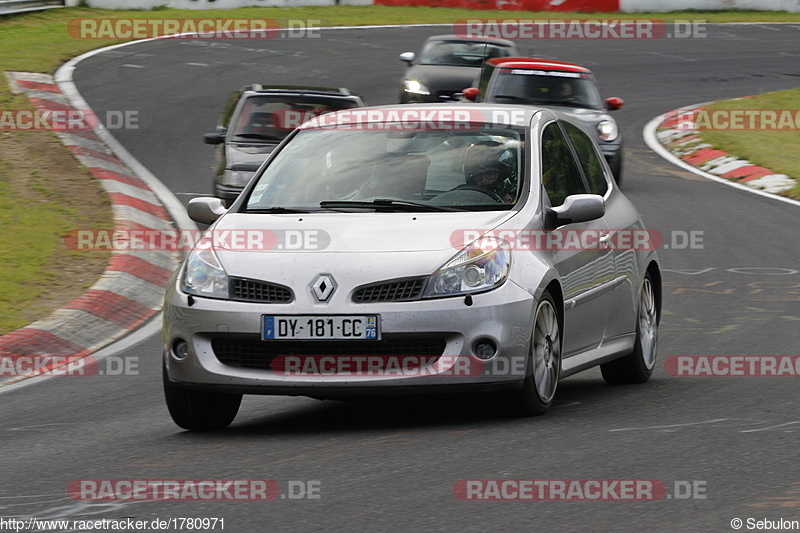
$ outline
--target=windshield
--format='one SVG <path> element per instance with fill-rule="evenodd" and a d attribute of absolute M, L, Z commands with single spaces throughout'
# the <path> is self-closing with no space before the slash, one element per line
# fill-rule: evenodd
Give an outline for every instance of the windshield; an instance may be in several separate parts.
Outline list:
<path fill-rule="evenodd" d="M 419 63 L 425 65 L 440 65 L 480 67 L 485 59 L 500 57 L 510 57 L 511 48 L 487 43 L 469 42 L 434 41 L 426 44 L 420 54 Z"/>
<path fill-rule="evenodd" d="M 336 99 L 297 95 L 266 95 L 247 98 L 234 122 L 233 132 L 237 140 L 249 140 L 278 142 L 282 140 L 297 127 L 304 122 L 322 114 L 337 110 L 358 107 L 355 102 L 343 99 Z"/>
<path fill-rule="evenodd" d="M 271 162 L 259 178 L 246 203 L 247 211 L 287 209 L 417 210 L 424 207 L 430 210 L 509 210 L 520 197 L 523 169 L 523 130 L 487 127 L 468 131 L 438 130 L 414 130 L 372 131 L 365 129 L 311 129 L 298 132 Z"/>
<path fill-rule="evenodd" d="M 527 69 L 502 68 L 497 72 L 494 82 L 490 88 L 488 101 L 508 103 L 529 103 L 541 105 L 559 105 L 575 107 L 582 107 L 601 110 L 605 108 L 601 97 L 594 81 L 590 74 L 574 72 L 552 71 L 546 71 Z"/>

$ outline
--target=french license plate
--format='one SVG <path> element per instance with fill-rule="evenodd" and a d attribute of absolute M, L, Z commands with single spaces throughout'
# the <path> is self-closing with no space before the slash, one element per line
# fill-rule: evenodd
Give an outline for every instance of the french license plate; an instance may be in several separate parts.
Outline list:
<path fill-rule="evenodd" d="M 262 327 L 262 340 L 380 340 L 379 315 L 371 315 L 356 316 L 348 315 L 334 316 L 318 315 L 309 315 L 305 316 L 263 316 Z"/>

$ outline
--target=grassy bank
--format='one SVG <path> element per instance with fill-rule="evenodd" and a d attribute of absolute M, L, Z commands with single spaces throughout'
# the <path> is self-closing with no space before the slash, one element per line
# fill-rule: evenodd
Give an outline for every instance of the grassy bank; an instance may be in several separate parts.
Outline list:
<path fill-rule="evenodd" d="M 0 243 L 0 335 L 14 330 L 40 318 L 84 293 L 104 271 L 109 259 L 108 253 L 71 251 L 64 245 L 63 237 L 69 229 L 113 228 L 109 200 L 99 185 L 50 132 L 0 132 Z"/>
<path fill-rule="evenodd" d="M 742 120 L 740 124 L 733 121 L 729 127 L 727 120 L 718 121 L 723 126 L 731 129 L 712 129 L 701 131 L 701 138 L 715 147 L 748 160 L 755 164 L 788 176 L 800 181 L 800 158 L 797 151 L 800 146 L 800 88 L 789 90 L 767 93 L 752 97 L 718 102 L 708 107 L 709 111 L 724 110 L 723 119 L 734 116 L 726 111 L 742 110 L 751 111 L 762 110 L 775 111 L 778 117 L 783 116 L 783 123 L 778 119 L 775 123 L 755 121 L 751 125 L 749 119 Z M 800 185 L 783 194 L 800 200 Z"/>

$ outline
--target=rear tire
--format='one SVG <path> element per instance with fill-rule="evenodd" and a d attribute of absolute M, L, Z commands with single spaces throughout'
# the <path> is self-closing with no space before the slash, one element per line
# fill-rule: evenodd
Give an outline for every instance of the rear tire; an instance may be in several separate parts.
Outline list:
<path fill-rule="evenodd" d="M 191 431 L 204 431 L 225 429 L 232 423 L 239 409 L 242 398 L 242 394 L 231 394 L 185 389 L 170 382 L 165 367 L 163 373 L 163 384 L 166 402 L 171 416 L 178 426 Z"/>
<path fill-rule="evenodd" d="M 602 376 L 608 384 L 629 384 L 646 382 L 652 374 L 656 362 L 659 314 L 651 275 L 648 271 L 643 282 L 639 298 L 639 308 L 637 314 L 636 338 L 633 352 L 627 356 L 601 365 Z"/>
<path fill-rule="evenodd" d="M 552 404 L 560 377 L 561 363 L 561 342 L 559 321 L 555 303 L 551 295 L 546 291 L 537 306 L 533 327 L 524 383 L 522 390 L 504 391 L 501 401 L 504 411 L 513 416 L 522 417 L 538 416 L 544 414 Z"/>

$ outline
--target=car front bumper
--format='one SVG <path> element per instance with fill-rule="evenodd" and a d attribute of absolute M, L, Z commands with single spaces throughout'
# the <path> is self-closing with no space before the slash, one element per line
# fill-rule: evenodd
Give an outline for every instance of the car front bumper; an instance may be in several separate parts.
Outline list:
<path fill-rule="evenodd" d="M 227 392 L 332 397 L 365 394 L 392 394 L 458 391 L 468 389 L 520 388 L 525 374 L 530 342 L 534 297 L 509 280 L 504 285 L 490 292 L 473 295 L 471 305 L 462 297 L 413 301 L 360 304 L 349 302 L 346 307 L 326 310 L 327 315 L 380 315 L 382 343 L 400 343 L 412 347 L 387 367 L 385 362 L 393 357 L 376 348 L 375 354 L 359 349 L 357 355 L 350 355 L 349 347 L 358 348 L 362 345 L 335 345 L 344 342 L 371 342 L 367 341 L 261 341 L 261 316 L 321 314 L 319 307 L 312 309 L 296 301 L 286 304 L 265 304 L 194 297 L 190 298 L 174 284 L 168 289 L 164 310 L 164 362 L 170 380 L 181 387 Z M 324 372 L 288 371 L 273 362 L 282 358 L 299 358 L 304 362 L 312 359 L 298 343 L 316 343 L 311 352 L 325 355 L 329 362 Z M 496 347 L 496 354 L 490 361 L 483 361 L 476 356 L 476 345 L 487 341 Z M 369 363 L 357 363 L 357 357 L 380 358 L 384 364 L 380 371 L 367 370 Z M 182 340 L 188 344 L 188 353 L 182 359 L 176 356 L 175 345 Z M 247 354 L 247 367 L 236 357 L 237 351 Z M 415 349 L 425 350 L 437 345 L 433 352 L 417 353 Z M 335 364 L 343 358 L 348 359 L 344 367 Z"/>

